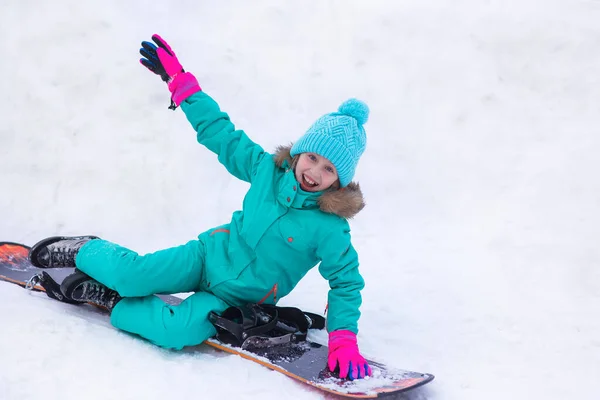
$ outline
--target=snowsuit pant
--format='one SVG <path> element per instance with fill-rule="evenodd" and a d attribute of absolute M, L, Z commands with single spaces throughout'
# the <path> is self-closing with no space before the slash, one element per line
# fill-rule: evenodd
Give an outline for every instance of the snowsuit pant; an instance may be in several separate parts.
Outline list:
<path fill-rule="evenodd" d="M 204 245 L 199 239 L 191 241 L 184 245 L 141 256 L 130 250 L 104 240 L 92 240 L 81 248 L 76 258 L 77 268 L 96 280 L 119 293 L 123 298 L 114 308 L 111 315 L 111 324 L 122 330 L 139 335 L 162 347 L 176 349 L 198 344 L 215 335 L 217 331 L 208 319 L 209 313 L 213 311 L 219 313 L 225 310 L 229 305 L 211 293 L 204 291 L 201 284 L 205 266 Z M 196 292 L 177 305 L 169 305 L 153 294 L 171 294 L 185 292 Z"/>

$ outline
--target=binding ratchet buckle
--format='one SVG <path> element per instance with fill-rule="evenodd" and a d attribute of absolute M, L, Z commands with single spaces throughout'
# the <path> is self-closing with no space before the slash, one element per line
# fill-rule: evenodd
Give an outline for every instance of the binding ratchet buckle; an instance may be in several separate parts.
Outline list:
<path fill-rule="evenodd" d="M 43 272 L 37 273 L 39 274 L 34 275 L 26 282 L 25 289 L 29 290 L 33 290 L 37 284 L 38 284 L 42 281 L 43 277 Z"/>

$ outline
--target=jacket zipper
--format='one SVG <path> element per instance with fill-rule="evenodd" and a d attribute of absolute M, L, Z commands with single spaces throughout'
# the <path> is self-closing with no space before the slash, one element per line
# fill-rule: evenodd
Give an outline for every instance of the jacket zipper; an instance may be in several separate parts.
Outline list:
<path fill-rule="evenodd" d="M 260 304 L 261 304 L 268 299 L 270 295 L 273 295 L 273 302 L 276 303 L 277 301 L 277 293 L 278 285 L 279 284 L 275 283 L 271 290 L 257 303 Z"/>

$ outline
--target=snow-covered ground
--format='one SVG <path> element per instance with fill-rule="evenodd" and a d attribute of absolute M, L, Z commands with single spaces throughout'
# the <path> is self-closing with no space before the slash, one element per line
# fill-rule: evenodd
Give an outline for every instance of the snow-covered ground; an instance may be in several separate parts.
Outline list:
<path fill-rule="evenodd" d="M 190 1 L 156 2 L 106 0 L 102 2 L 3 0 L 0 10 L 0 214 L 0 239 L 29 243 L 53 234 L 96 234 L 142 253 L 183 243 L 206 229 L 229 221 L 231 213 L 240 207 L 247 185 L 228 175 L 210 152 L 195 142 L 195 135 L 180 111 L 168 111 L 169 96 L 162 82 L 138 65 L 139 42 L 158 32 L 171 43 L 185 67 L 251 137 L 267 149 L 296 140 L 319 115 L 333 110 L 348 96 L 368 101 L 372 112 L 367 128 L 368 146 L 356 175 L 369 206 L 351 223 L 366 282 L 359 339 L 363 352 L 394 366 L 434 373 L 436 381 L 401 398 L 411 399 L 598 399 L 600 395 L 600 210 L 600 2 L 592 0 L 457 0 L 450 2 L 423 0 Z M 207 349 L 198 355 L 165 351 L 115 330 L 102 317 L 89 322 L 76 307 L 67 307 L 9 285 L 0 286 L 0 399 L 189 399 L 196 398 L 317 399 L 322 395 L 268 369 Z M 283 303 L 321 312 L 326 300 L 327 284 L 315 269 Z"/>

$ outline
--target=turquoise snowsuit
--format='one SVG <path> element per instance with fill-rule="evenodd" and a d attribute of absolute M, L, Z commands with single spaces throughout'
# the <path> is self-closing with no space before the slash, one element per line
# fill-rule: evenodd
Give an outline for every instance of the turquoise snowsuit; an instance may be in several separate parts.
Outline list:
<path fill-rule="evenodd" d="M 218 155 L 218 159 L 232 175 L 252 184 L 243 201 L 243 209 L 234 213 L 229 223 L 209 230 L 184 245 L 141 256 L 130 250 L 104 240 L 92 240 L 82 247 L 76 258 L 77 268 L 116 291 L 124 297 L 112 310 L 111 321 L 115 327 L 141 336 L 160 346 L 178 349 L 190 345 L 195 345 L 216 334 L 216 330 L 208 320 L 210 311 L 221 312 L 230 306 L 254 302 L 273 304 L 290 292 L 307 272 L 320 262 L 319 271 L 330 285 L 327 327 L 329 331 L 347 329 L 356 333 L 364 281 L 359 272 L 358 256 L 351 242 L 348 220 L 337 215 L 321 211 L 317 202 L 322 193 L 309 193 L 301 189 L 287 161 L 278 167 L 273 155 L 266 152 L 242 131 L 235 129 L 227 114 L 221 111 L 215 101 L 202 91 L 189 97 L 180 105 L 197 134 L 197 141 Z M 195 292 L 178 306 L 168 305 L 152 294 L 168 293 Z"/>

